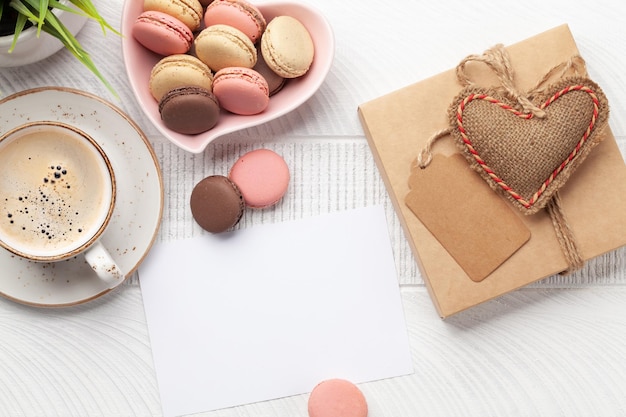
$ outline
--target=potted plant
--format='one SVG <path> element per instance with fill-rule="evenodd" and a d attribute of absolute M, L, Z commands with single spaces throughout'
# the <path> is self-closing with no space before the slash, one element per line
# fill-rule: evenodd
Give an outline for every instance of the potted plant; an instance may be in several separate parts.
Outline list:
<path fill-rule="evenodd" d="M 59 40 L 64 47 L 71 52 L 74 57 L 99 78 L 110 91 L 114 92 L 112 87 L 99 71 L 86 50 L 84 50 L 72 32 L 56 14 L 72 14 L 82 20 L 81 23 L 89 19 L 98 21 L 104 33 L 108 30 L 120 36 L 120 33 L 108 24 L 97 11 L 91 0 L 0 0 L 0 31 L 0 35 L 6 35 L 13 38 L 7 51 L 0 51 L 10 54 L 18 51 L 20 39 L 30 37 L 39 38 L 42 31 Z"/>

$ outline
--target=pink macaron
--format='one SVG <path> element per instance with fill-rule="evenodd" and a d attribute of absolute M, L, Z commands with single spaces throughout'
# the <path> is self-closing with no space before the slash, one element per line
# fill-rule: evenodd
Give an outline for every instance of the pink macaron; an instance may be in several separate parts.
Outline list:
<path fill-rule="evenodd" d="M 188 52 L 193 42 L 194 37 L 192 31 L 183 23 L 174 17 L 162 12 L 156 11 L 145 11 L 138 16 L 132 26 L 132 36 L 146 48 L 160 55 L 167 55 L 180 54 Z"/>
<path fill-rule="evenodd" d="M 235 183 L 239 188 L 243 196 L 246 205 L 252 208 L 265 208 L 275 204 L 282 198 L 287 191 L 290 179 L 290 174 L 289 169 L 284 159 L 279 155 L 273 151 L 268 149 L 259 149 L 249 152 L 240 157 L 235 163 L 231 169 L 229 175 L 229 179 Z"/>
<path fill-rule="evenodd" d="M 368 408 L 366 400 L 363 394 L 356 385 L 349 381 L 342 379 L 329 379 L 318 384 L 311 392 L 308 402 L 308 413 L 310 417 L 367 417 L 368 413 Z"/>
<path fill-rule="evenodd" d="M 207 27 L 216 24 L 225 24 L 237 28 L 248 36 L 253 43 L 256 43 L 261 37 L 266 27 L 266 21 L 259 9 L 246 0 L 214 0 L 207 8 L 204 15 L 204 22 Z"/>
<path fill-rule="evenodd" d="M 226 67 L 216 72 L 213 81 L 213 92 L 218 99 L 221 107 L 229 112 L 240 115 L 253 115 L 263 112 L 269 104 L 269 87 L 267 81 L 256 71 L 252 69 L 243 67 Z"/>

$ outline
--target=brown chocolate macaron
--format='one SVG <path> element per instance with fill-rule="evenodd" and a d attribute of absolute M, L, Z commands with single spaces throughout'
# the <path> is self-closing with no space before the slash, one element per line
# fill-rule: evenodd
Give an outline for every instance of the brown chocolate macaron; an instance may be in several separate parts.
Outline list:
<path fill-rule="evenodd" d="M 240 220 L 243 214 L 245 207 L 245 203 L 242 195 L 237 185 L 226 177 L 221 175 L 212 175 L 201 180 L 194 188 L 191 195 L 190 202 L 192 214 L 196 222 L 204 229 L 212 233 L 218 233 L 226 231 L 237 224 Z"/>
<path fill-rule="evenodd" d="M 169 91 L 163 96 L 159 102 L 159 111 L 164 124 L 170 129 L 176 132 L 186 134 L 197 134 L 209 130 L 217 124 L 219 118 L 220 110 L 219 104 L 217 98 L 208 90 L 202 87 L 194 86 L 182 86 Z"/>
<path fill-rule="evenodd" d="M 280 91 L 285 84 L 286 83 L 286 79 L 276 73 L 268 66 L 263 57 L 261 52 L 259 51 L 257 55 L 258 57 L 257 62 L 253 68 L 256 71 L 267 81 L 269 89 L 269 96 L 273 95 Z"/>

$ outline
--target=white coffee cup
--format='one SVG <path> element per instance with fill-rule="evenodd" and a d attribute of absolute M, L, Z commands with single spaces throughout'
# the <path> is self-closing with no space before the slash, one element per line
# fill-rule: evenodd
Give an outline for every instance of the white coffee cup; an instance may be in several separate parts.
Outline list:
<path fill-rule="evenodd" d="M 110 221 L 115 206 L 116 192 L 115 176 L 110 161 L 103 150 L 94 139 L 76 127 L 56 121 L 38 121 L 21 125 L 0 136 L 0 246 L 20 257 L 34 262 L 55 262 L 82 255 L 100 279 L 112 287 L 124 279 L 123 273 L 100 240 Z"/>

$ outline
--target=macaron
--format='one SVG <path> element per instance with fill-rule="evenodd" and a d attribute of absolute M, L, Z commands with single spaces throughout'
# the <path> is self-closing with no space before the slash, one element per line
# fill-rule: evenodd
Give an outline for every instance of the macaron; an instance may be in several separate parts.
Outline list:
<path fill-rule="evenodd" d="M 264 58 L 268 66 L 276 73 L 285 78 L 294 78 L 302 76 L 309 70 L 314 58 L 314 44 L 310 34 L 306 28 L 300 21 L 293 17 L 289 16 L 277 16 L 268 23 L 261 40 L 261 50 Z"/>
<path fill-rule="evenodd" d="M 230 170 L 229 177 L 239 188 L 243 196 L 246 205 L 252 208 L 265 208 L 276 204 L 285 194 L 288 188 L 290 177 L 290 172 L 288 166 L 283 158 L 272 150 L 266 149 L 258 149 L 249 152 L 241 156 L 235 163 Z"/>
<path fill-rule="evenodd" d="M 358 387 L 351 382 L 343 379 L 329 379 L 318 384 L 312 391 L 309 397 L 308 404 L 308 413 L 310 417 L 367 417 L 368 413 L 368 408 L 365 397 Z"/>
<path fill-rule="evenodd" d="M 203 29 L 196 37 L 194 43 L 196 56 L 207 65 L 215 72 L 227 67 L 242 67 L 251 68 L 256 64 L 257 58 L 257 52 L 254 45 L 247 35 L 235 28 L 227 25 L 217 24 Z"/>
<path fill-rule="evenodd" d="M 247 35 L 253 43 L 259 41 L 266 27 L 266 21 L 259 9 L 248 1 L 244 0 L 214 0 L 206 9 L 204 16 L 204 22 L 207 27 L 217 24 L 225 24 L 237 28 Z"/>
<path fill-rule="evenodd" d="M 253 68 L 256 71 L 267 81 L 269 90 L 269 95 L 270 97 L 278 92 L 282 89 L 286 82 L 285 78 L 275 73 L 266 63 L 261 52 L 260 52 L 258 47 L 257 50 L 257 62 Z"/>
<path fill-rule="evenodd" d="M 193 217 L 200 227 L 211 233 L 221 233 L 235 226 L 240 220 L 243 215 L 245 204 L 242 196 L 236 184 L 235 184 L 226 177 L 221 175 L 213 175 L 205 178 L 195 185 L 190 198 L 190 206 Z"/>
<path fill-rule="evenodd" d="M 199 0 L 144 0 L 143 7 L 143 11 L 157 11 L 165 13 L 176 18 L 182 22 L 192 31 L 199 29 L 202 22 L 203 12 L 204 11 L 202 5 Z"/>
<path fill-rule="evenodd" d="M 163 58 L 152 68 L 149 81 L 149 89 L 154 98 L 158 101 L 169 91 L 175 88 L 185 86 L 195 86 L 202 87 L 210 91 L 212 90 L 213 75 L 209 67 L 197 58 L 187 54 L 174 54 Z"/>
<path fill-rule="evenodd" d="M 193 41 L 193 33 L 183 22 L 165 13 L 157 11 L 145 11 L 140 14 L 133 23 L 131 31 L 134 38 L 141 44 L 148 49 L 160 55 L 183 54 L 189 50 Z"/>
<path fill-rule="evenodd" d="M 252 115 L 260 113 L 266 109 L 269 104 L 269 89 L 266 80 L 257 72 L 250 68 L 236 67 L 226 67 L 215 73 L 213 81 L 213 92 L 219 101 L 220 105 L 223 109 L 235 114 L 242 115 Z"/>
<path fill-rule="evenodd" d="M 208 90 L 204 88 L 195 86 L 182 86 L 169 91 L 163 96 L 159 102 L 159 110 L 161 118 L 165 126 L 176 132 L 186 134 L 196 134 L 204 132 L 210 129 L 216 125 L 219 118 L 220 110 L 219 104 L 215 96 Z"/>

